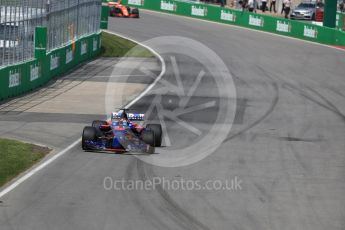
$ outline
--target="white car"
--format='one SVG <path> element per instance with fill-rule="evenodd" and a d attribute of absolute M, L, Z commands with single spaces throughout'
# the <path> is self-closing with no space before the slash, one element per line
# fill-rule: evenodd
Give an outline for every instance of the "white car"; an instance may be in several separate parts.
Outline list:
<path fill-rule="evenodd" d="M 301 3 L 293 10 L 292 11 L 290 17 L 291 19 L 310 20 L 315 20 L 316 13 L 316 9 L 322 8 L 324 7 L 323 3 L 319 3 L 317 4 L 314 2 L 310 2 L 306 3 Z"/>

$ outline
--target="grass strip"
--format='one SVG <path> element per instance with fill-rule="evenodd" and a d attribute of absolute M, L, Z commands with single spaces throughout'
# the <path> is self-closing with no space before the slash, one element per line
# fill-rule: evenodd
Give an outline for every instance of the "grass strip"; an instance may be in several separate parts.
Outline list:
<path fill-rule="evenodd" d="M 51 151 L 49 148 L 39 146 L 31 144 L 23 143 L 18 141 L 6 139 L 0 139 L 0 187 L 21 173 L 26 170 L 39 161 Z"/>
<path fill-rule="evenodd" d="M 147 49 L 133 42 L 115 35 L 109 33 L 103 32 L 102 33 L 101 37 L 102 41 L 102 49 L 101 47 L 102 52 L 101 56 L 104 57 L 132 57 L 151 58 L 155 56 Z"/>

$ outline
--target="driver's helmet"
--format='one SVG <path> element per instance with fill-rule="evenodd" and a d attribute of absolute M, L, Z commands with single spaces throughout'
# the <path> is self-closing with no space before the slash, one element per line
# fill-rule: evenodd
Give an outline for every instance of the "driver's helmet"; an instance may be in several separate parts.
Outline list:
<path fill-rule="evenodd" d="M 119 122 L 121 126 L 126 127 L 130 126 L 129 125 L 127 120 L 125 119 L 121 119 Z"/>
<path fill-rule="evenodd" d="M 113 127 L 122 128 L 129 128 L 127 127 L 131 128 L 131 126 L 132 126 L 130 122 L 125 119 L 122 119 L 118 120 L 113 120 L 112 123 Z"/>

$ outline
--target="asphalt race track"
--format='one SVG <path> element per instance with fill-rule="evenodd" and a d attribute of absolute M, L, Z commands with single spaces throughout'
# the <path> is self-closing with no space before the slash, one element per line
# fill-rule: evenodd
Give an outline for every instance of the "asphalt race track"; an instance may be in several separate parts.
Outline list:
<path fill-rule="evenodd" d="M 195 40 L 210 48 L 222 59 L 229 71 L 232 81 L 219 84 L 213 63 L 204 57 L 192 58 L 193 50 L 183 54 L 172 46 L 169 53 L 162 54 L 166 64 L 166 73 L 147 95 L 130 107 L 135 110 L 144 112 L 159 98 L 161 107 L 155 109 L 149 119 L 164 121 L 167 137 L 155 156 L 139 156 L 84 152 L 77 146 L 0 199 L 0 230 L 29 229 L 35 230 L 74 229 L 86 230 L 103 229 L 204 229 L 245 229 L 263 229 L 343 230 L 345 226 L 345 73 L 345 52 L 327 47 L 229 26 L 145 11 L 140 19 L 110 19 L 109 29 L 142 42 L 161 36 L 178 36 Z M 111 75 L 111 66 L 116 65 L 116 60 L 98 59 L 52 85 L 47 92 L 43 90 L 27 98 L 33 106 L 24 108 L 19 99 L 10 106 L 0 106 L 0 122 L 1 136 L 9 136 L 44 144 L 60 150 L 79 138 L 82 127 L 97 118 L 104 118 L 107 76 Z M 110 189 L 104 186 L 104 178 L 144 181 L 164 178 L 169 181 L 194 180 L 202 184 L 208 181 L 238 181 L 240 186 L 235 189 L 202 190 L 168 189 L 160 184 L 151 190 L 140 190 Z M 129 102 L 160 74 L 156 60 L 147 61 L 133 72 L 125 68 L 118 76 L 115 84 L 125 84 L 128 89 L 118 93 L 126 99 L 115 102 L 116 106 Z M 214 139 L 224 135 L 223 140 L 212 154 L 192 164 L 181 167 L 159 167 L 145 162 L 161 157 L 167 157 L 165 163 L 179 158 L 185 149 L 193 147 L 195 151 L 185 153 L 189 160 L 203 152 L 195 143 L 209 144 L 211 150 Z M 223 126 L 220 121 L 231 118 L 231 130 L 221 130 L 219 135 L 211 128 Z M 195 108 L 189 113 L 182 114 L 185 108 Z M 156 115 L 158 110 L 165 112 L 163 116 Z M 229 93 L 234 83 L 236 90 Z M 180 111 L 182 116 L 171 115 Z M 185 41 L 175 37 L 177 42 Z"/>

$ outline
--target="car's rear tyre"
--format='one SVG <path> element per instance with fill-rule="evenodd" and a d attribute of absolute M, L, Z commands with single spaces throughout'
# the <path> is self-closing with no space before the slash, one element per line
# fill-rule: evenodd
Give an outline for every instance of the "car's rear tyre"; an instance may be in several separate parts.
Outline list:
<path fill-rule="evenodd" d="M 108 125 L 109 124 L 105 121 L 99 120 L 94 120 L 92 123 L 92 128 L 93 126 L 96 130 L 96 135 L 99 137 L 104 135 L 102 129 L 101 131 L 100 126 L 104 125 Z"/>
<path fill-rule="evenodd" d="M 94 120 L 92 123 L 92 127 L 98 128 L 103 125 L 107 125 L 109 124 L 105 121 L 99 120 Z"/>
<path fill-rule="evenodd" d="M 115 7 L 112 7 L 109 11 L 110 16 L 115 17 L 117 13 L 118 14 L 121 13 L 121 10 Z"/>
<path fill-rule="evenodd" d="M 86 142 L 91 141 L 97 141 L 97 131 L 95 127 L 91 127 L 87 126 L 89 127 L 85 127 L 83 131 L 82 138 L 82 149 L 85 150 L 90 150 L 87 145 Z"/>
<path fill-rule="evenodd" d="M 155 138 L 155 147 L 161 147 L 162 141 L 162 128 L 160 124 L 149 124 L 145 126 L 148 130 L 152 130 L 154 132 Z"/>
<path fill-rule="evenodd" d="M 155 135 L 153 131 L 151 130 L 144 130 L 141 134 L 141 140 L 153 147 L 155 147 Z"/>

